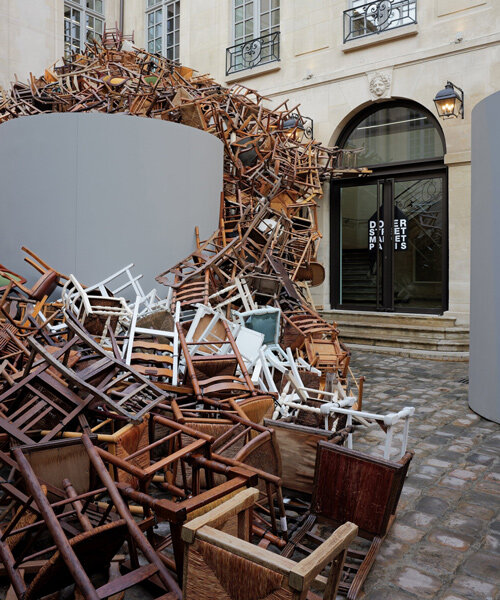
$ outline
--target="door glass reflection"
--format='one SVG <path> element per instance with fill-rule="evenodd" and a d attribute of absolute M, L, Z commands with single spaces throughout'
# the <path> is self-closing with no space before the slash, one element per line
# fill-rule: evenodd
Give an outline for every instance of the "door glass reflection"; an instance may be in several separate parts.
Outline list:
<path fill-rule="evenodd" d="M 399 181 L 395 181 L 395 219 L 393 232 L 394 246 L 394 306 L 410 310 L 414 308 L 429 309 L 442 308 L 443 268 L 442 263 L 443 225 L 442 213 L 443 181 L 441 177 Z"/>

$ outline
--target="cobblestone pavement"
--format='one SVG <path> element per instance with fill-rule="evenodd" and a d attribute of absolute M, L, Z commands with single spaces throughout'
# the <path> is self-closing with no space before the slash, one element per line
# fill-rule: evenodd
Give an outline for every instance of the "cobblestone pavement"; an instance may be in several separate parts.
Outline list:
<path fill-rule="evenodd" d="M 361 597 L 365 600 L 409 600 L 413 599 L 466 600 L 492 600 L 500 598 L 500 459 L 500 426 L 482 418 L 468 408 L 468 363 L 417 360 L 364 352 L 353 352 L 351 363 L 355 373 L 366 375 L 364 409 L 380 412 L 396 411 L 406 406 L 414 406 L 416 410 L 410 426 L 409 449 L 416 451 L 403 490 L 395 523 L 384 542 L 374 565 L 365 583 Z M 354 448 L 372 453 L 381 453 L 382 432 L 373 430 Z"/>

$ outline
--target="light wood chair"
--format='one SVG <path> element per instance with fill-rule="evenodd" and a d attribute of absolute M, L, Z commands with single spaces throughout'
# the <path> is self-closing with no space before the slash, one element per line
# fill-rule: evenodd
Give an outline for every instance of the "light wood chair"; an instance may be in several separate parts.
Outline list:
<path fill-rule="evenodd" d="M 334 600 L 348 545 L 357 535 L 357 525 L 346 523 L 338 529 L 310 556 L 298 563 L 250 543 L 250 526 L 252 522 L 252 509 L 258 495 L 258 490 L 250 488 L 241 492 L 220 506 L 184 525 L 181 536 L 185 544 L 183 591 L 184 600 L 277 600 Z M 324 586 L 323 596 L 316 595 L 310 588 Z M 331 565 L 327 580 L 319 575 L 327 565 Z"/>

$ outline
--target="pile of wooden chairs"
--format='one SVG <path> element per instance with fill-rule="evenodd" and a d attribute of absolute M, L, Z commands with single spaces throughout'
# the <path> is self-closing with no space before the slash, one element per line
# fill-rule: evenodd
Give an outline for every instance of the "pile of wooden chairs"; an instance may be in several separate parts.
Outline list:
<path fill-rule="evenodd" d="M 124 37 L 116 32 L 26 83 L 16 81 L 8 92 L 0 89 L 0 121 L 39 113 L 97 111 L 168 120 L 203 129 L 223 141 L 225 155 L 219 229 L 206 241 L 198 239 L 192 254 L 157 276 L 162 291 L 144 290 L 132 264 L 98 282 L 81 282 L 76 274 L 64 275 L 25 247 L 26 262 L 38 272 L 37 278 L 0 267 L 0 577 L 9 579 L 8 599 L 79 598 L 122 600 L 127 590 L 147 587 L 152 597 L 160 599 L 334 599 L 338 590 L 355 598 L 393 517 L 411 455 L 405 451 L 412 408 L 386 415 L 362 411 L 363 377 L 354 378 L 348 348 L 341 342 L 336 324 L 327 322 L 314 307 L 310 290 L 324 280 L 324 270 L 318 260 L 319 231 L 315 209 L 325 180 L 351 172 L 363 173 L 345 153 L 302 138 L 300 112 L 286 103 L 273 110 L 257 92 L 240 86 L 225 89 L 209 77 L 140 49 L 124 50 Z M 383 459 L 355 452 L 352 441 L 377 422 L 387 434 Z M 325 541 L 313 529 L 320 516 L 337 528 Z M 304 551 L 306 538 L 321 545 L 299 563 L 294 553 Z M 364 554 L 352 546 L 364 535 L 376 541 Z M 404 424 L 400 449 L 392 448 L 396 423 Z M 374 493 L 367 481 L 385 481 Z M 369 521 L 372 514 L 384 515 L 379 523 Z"/>

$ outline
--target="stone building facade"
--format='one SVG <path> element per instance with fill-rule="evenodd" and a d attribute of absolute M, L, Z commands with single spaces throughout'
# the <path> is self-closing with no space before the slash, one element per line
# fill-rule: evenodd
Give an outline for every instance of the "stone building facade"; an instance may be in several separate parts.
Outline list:
<path fill-rule="evenodd" d="M 313 290 L 316 303 L 325 310 L 429 315 L 467 325 L 469 318 L 470 244 L 470 213 L 474 203 L 470 189 L 471 111 L 479 101 L 500 88 L 500 5 L 497 0 L 382 0 L 366 4 L 359 0 L 183 0 L 0 0 L 0 84 L 5 87 L 15 74 L 22 80 L 58 59 L 71 44 L 84 43 L 85 35 L 98 35 L 100 18 L 108 27 L 121 26 L 126 34 L 133 32 L 135 45 L 158 51 L 215 78 L 225 85 L 240 84 L 257 90 L 275 106 L 288 99 L 290 106 L 300 105 L 300 114 L 312 120 L 314 138 L 325 144 L 365 148 L 357 159 L 372 170 L 371 176 L 326 185 L 318 216 L 323 234 L 321 257 L 327 273 L 324 283 Z M 449 80 L 464 91 L 464 118 L 438 120 L 433 99 Z"/>

